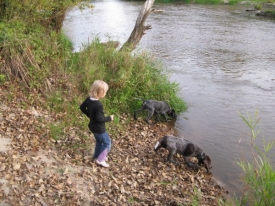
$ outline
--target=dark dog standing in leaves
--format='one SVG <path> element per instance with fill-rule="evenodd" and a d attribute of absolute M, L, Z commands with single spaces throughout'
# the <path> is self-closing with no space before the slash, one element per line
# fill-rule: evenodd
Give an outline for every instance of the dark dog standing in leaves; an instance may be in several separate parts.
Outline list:
<path fill-rule="evenodd" d="M 153 115 L 154 114 L 156 115 L 157 121 L 160 121 L 159 116 L 159 114 L 163 115 L 165 119 L 166 123 L 168 121 L 167 116 L 167 114 L 174 119 L 176 119 L 177 116 L 175 110 L 170 107 L 168 103 L 164 101 L 150 100 L 144 100 L 136 98 L 135 99 L 142 101 L 143 101 L 142 107 L 134 112 L 134 119 L 137 120 L 137 113 L 142 111 L 147 110 L 148 111 L 148 115 L 146 119 L 146 122 L 150 124 L 149 121 L 149 120 Z"/>
<path fill-rule="evenodd" d="M 169 161 L 176 164 L 178 163 L 174 160 L 173 161 L 173 156 L 177 153 L 181 154 L 184 158 L 185 161 L 188 166 L 194 169 L 198 169 L 200 164 L 200 166 L 204 166 L 208 173 L 211 173 L 210 170 L 212 168 L 211 164 L 211 160 L 210 157 L 205 154 L 201 149 L 201 148 L 196 145 L 185 139 L 173 136 L 165 136 L 161 138 L 160 138 L 156 144 L 154 149 L 156 153 L 161 147 L 166 148 L 169 152 L 167 159 Z M 190 162 L 188 158 L 191 157 L 196 157 L 198 160 L 198 164 L 199 165 L 197 165 Z"/>

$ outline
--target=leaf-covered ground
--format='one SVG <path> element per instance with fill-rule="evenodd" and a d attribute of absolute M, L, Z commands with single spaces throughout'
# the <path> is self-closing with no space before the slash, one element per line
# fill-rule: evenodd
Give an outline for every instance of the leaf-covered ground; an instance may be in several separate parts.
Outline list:
<path fill-rule="evenodd" d="M 41 205 L 45 206 L 60 205 L 79 205 L 83 206 L 90 205 L 219 205 L 220 200 L 225 200 L 227 191 L 216 183 L 212 175 L 207 174 L 205 169 L 195 171 L 186 167 L 181 156 L 174 157 L 183 163 L 177 166 L 166 161 L 167 150 L 161 148 L 157 155 L 153 149 L 156 142 L 161 136 L 174 133 L 173 125 L 165 124 L 147 125 L 142 118 L 136 121 L 126 115 L 121 117 L 121 125 L 128 129 L 115 128 L 114 124 L 110 130 L 117 131 L 112 137 L 112 149 L 109 155 L 110 168 L 104 168 L 95 164 L 91 159 L 94 146 L 94 137 L 87 131 L 81 131 L 77 128 L 68 127 L 63 131 L 65 135 L 61 140 L 56 141 L 50 138 L 50 133 L 48 128 L 49 122 L 54 123 L 62 120 L 62 114 L 54 114 L 43 110 L 39 107 L 30 107 L 25 104 L 26 98 L 23 94 L 11 93 L 9 85 L 1 85 L 0 90 L 0 143 L 3 143 L 0 147 L 0 205 Z"/>

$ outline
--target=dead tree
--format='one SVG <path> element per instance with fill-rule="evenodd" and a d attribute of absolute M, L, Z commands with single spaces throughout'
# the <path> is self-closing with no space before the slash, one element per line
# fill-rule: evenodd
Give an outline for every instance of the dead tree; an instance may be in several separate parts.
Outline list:
<path fill-rule="evenodd" d="M 126 49 L 130 51 L 133 51 L 140 40 L 145 33 L 146 30 L 151 29 L 151 25 L 145 25 L 145 22 L 150 13 L 153 11 L 151 8 L 154 2 L 154 0 L 147 0 L 144 4 L 142 9 L 139 14 L 138 18 L 137 18 L 135 26 L 129 38 L 128 39 L 120 49 L 120 51 Z"/>

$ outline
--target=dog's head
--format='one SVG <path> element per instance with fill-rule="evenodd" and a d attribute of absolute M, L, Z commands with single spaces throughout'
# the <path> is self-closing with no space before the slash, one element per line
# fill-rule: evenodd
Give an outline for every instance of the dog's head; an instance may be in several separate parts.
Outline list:
<path fill-rule="evenodd" d="M 174 109 L 171 108 L 169 112 L 167 114 L 171 117 L 176 120 L 177 119 L 177 115 Z"/>
<path fill-rule="evenodd" d="M 198 165 L 203 166 L 204 166 L 208 173 L 210 173 L 210 169 L 212 168 L 211 161 L 210 157 L 208 156 L 203 152 L 198 156 L 197 157 L 198 161 Z"/>

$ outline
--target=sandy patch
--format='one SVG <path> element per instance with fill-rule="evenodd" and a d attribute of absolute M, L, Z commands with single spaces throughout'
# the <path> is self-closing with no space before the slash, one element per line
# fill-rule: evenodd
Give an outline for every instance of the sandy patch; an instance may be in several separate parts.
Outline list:
<path fill-rule="evenodd" d="M 1 138 L 1 134 L 0 137 L 0 152 L 5 152 L 9 150 L 10 150 L 9 145 L 11 143 L 11 139 L 7 138 Z"/>

